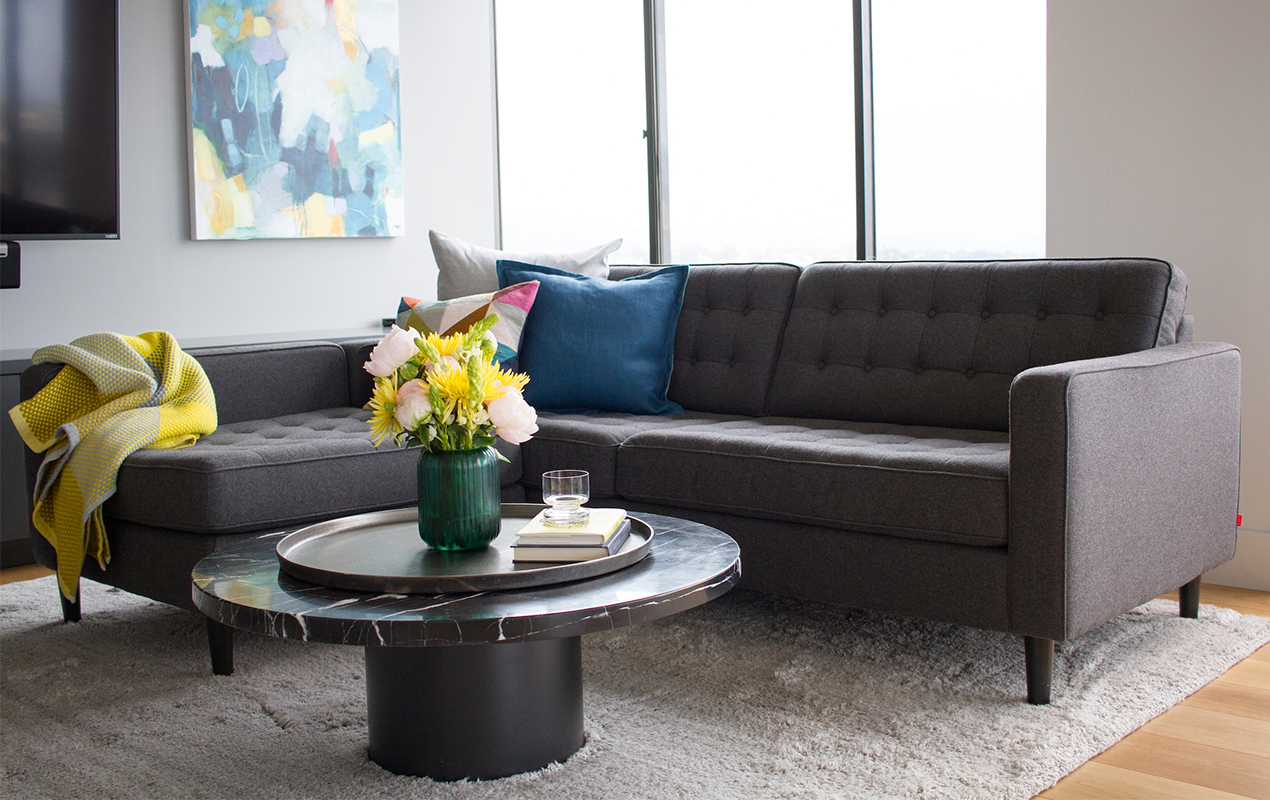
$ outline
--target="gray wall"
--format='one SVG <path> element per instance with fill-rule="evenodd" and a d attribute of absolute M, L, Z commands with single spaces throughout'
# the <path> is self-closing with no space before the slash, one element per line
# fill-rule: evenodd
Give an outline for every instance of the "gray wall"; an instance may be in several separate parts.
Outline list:
<path fill-rule="evenodd" d="M 104 329 L 129 334 L 154 329 L 168 329 L 180 339 L 363 327 L 395 314 L 400 296 L 434 297 L 436 276 L 426 232 L 432 227 L 487 246 L 495 244 L 494 141 L 490 0 L 404 0 L 400 5 L 402 123 L 406 235 L 392 239 L 350 239 L 199 242 L 190 240 L 183 0 L 120 0 L 121 241 L 23 242 L 22 288 L 0 292 L 0 348 L 33 348 Z"/>
<path fill-rule="evenodd" d="M 1243 355 L 1241 506 L 1244 518 L 1236 560 L 1205 577 L 1213 582 L 1270 590 L 1270 323 L 1266 319 L 1270 297 L 1270 25 L 1270 1 L 1251 0 L 1050 0 L 1048 13 L 1047 250 L 1051 256 L 1156 256 L 1173 262 L 1189 276 L 1188 306 L 1196 316 L 1195 339 L 1233 342 Z"/>

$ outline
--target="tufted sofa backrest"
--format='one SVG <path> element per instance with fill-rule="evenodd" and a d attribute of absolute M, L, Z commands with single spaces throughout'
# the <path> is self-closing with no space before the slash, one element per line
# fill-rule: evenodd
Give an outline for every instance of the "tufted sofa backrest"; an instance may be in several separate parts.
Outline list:
<path fill-rule="evenodd" d="M 762 415 L 786 319 L 799 277 L 799 267 L 776 263 L 749 264 L 693 265 L 690 269 L 676 335 L 674 362 L 668 397 L 686 409 L 723 414 Z M 616 280 L 650 271 L 656 267 L 614 267 L 610 271 L 610 278 Z"/>
<path fill-rule="evenodd" d="M 349 379 L 344 347 L 330 342 L 306 342 L 220 347 L 191 348 L 188 352 L 197 359 L 207 375 L 215 393 L 219 424 L 225 424 L 248 420 L 263 419 L 349 405 Z"/>
<path fill-rule="evenodd" d="M 1116 355 L 1174 343 L 1181 324 L 1186 291 L 1186 276 L 1166 262 L 1152 259 L 1069 259 L 985 262 L 824 262 L 805 267 L 799 280 L 767 404 L 772 415 L 1008 431 L 1009 391 L 1014 377 L 1028 368 L 1074 360 Z"/>

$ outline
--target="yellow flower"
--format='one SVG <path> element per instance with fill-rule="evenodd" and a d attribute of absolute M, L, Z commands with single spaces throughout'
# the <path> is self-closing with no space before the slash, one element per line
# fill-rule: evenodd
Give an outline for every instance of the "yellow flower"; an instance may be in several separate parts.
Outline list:
<path fill-rule="evenodd" d="M 462 342 L 463 338 L 462 334 L 455 334 L 448 336 L 440 336 L 434 333 L 429 333 L 426 339 L 429 344 L 436 348 L 442 358 L 448 356 L 457 358 L 461 350 Z"/>
<path fill-rule="evenodd" d="M 469 388 L 469 384 L 465 369 L 461 364 L 453 363 L 446 363 L 428 372 L 426 380 L 432 385 L 436 387 L 442 398 L 446 400 L 462 400 L 466 398 Z"/>
<path fill-rule="evenodd" d="M 484 402 L 488 403 L 502 396 L 505 388 L 512 388 L 522 392 L 529 381 L 527 374 L 511 372 L 493 364 L 485 374 L 485 383 Z"/>
<path fill-rule="evenodd" d="M 377 448 L 387 437 L 394 437 L 402 432 L 401 428 L 394 415 L 396 396 L 396 387 L 393 381 L 385 379 L 375 381 L 372 398 L 364 407 L 372 411 L 370 422 L 372 440 Z"/>

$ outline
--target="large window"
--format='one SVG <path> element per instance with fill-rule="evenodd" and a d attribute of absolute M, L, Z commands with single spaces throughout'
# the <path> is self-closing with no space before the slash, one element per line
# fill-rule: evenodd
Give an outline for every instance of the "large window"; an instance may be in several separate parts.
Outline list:
<path fill-rule="evenodd" d="M 803 264 L 825 259 L 855 258 L 855 201 L 852 4 L 837 0 L 665 0 L 666 75 L 671 244 L 674 261 L 692 263 L 775 260 Z"/>
<path fill-rule="evenodd" d="M 502 0 L 496 3 L 496 49 L 502 239 L 504 247 L 520 251 L 563 251 L 584 249 L 620 237 L 624 239 L 623 247 L 609 259 L 611 263 L 647 263 L 649 254 L 646 150 L 643 137 L 645 120 L 643 9 L 641 0 Z"/>
<path fill-rule="evenodd" d="M 873 88 L 877 254 L 880 259 L 1033 257 L 1045 254 L 1045 112 L 1046 10 L 1044 0 L 875 0 L 872 6 Z"/>
<path fill-rule="evenodd" d="M 612 263 L 643 263 L 657 247 L 664 261 L 682 263 L 775 260 L 797 263 L 858 257 L 875 233 L 879 259 L 1040 256 L 1044 250 L 1045 0 L 854 0 L 811 0 L 495 0 L 502 241 L 509 250 L 576 250 L 621 236 L 626 241 Z M 857 14 L 866 44 L 858 60 L 852 37 Z M 861 114 L 856 116 L 856 70 L 862 77 Z M 649 90 L 659 69 L 665 91 Z"/>

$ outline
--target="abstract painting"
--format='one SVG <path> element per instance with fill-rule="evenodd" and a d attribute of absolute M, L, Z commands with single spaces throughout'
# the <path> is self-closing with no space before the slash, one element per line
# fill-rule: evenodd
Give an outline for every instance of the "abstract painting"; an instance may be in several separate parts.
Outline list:
<path fill-rule="evenodd" d="M 404 233 L 400 130 L 398 0 L 188 0 L 192 228 L 195 239 L 397 236 Z"/>

